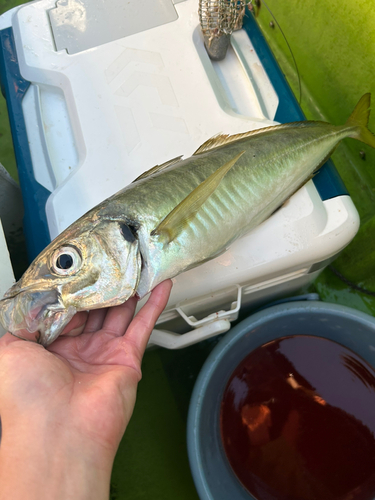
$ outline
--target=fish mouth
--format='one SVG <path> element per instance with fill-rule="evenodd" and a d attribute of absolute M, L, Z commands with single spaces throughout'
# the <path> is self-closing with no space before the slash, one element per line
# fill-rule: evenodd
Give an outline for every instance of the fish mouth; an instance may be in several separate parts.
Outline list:
<path fill-rule="evenodd" d="M 59 291 L 55 289 L 54 290 L 42 291 L 28 288 L 20 290 L 15 284 L 0 301 L 0 321 L 6 330 L 18 337 L 22 339 L 36 342 L 46 346 L 52 343 L 60 334 L 76 312 L 75 307 L 70 307 L 66 308 L 63 303 Z"/>

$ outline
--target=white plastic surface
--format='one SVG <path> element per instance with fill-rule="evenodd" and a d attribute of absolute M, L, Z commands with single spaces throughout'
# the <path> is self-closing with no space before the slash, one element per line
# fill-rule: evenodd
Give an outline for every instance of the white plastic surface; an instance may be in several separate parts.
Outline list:
<path fill-rule="evenodd" d="M 178 349 L 187 347 L 201 341 L 226 332 L 230 329 L 231 325 L 229 319 L 217 319 L 217 320 L 204 326 L 198 328 L 182 335 L 171 332 L 158 329 L 154 329 L 150 338 L 148 347 L 157 346 L 172 349 Z"/>
<path fill-rule="evenodd" d="M 278 282 L 283 275 L 287 279 L 290 273 L 306 274 L 314 263 L 321 262 L 336 254 L 345 247 L 357 232 L 359 225 L 359 218 L 350 196 L 342 196 L 322 202 L 311 180 L 289 200 L 286 205 L 266 221 L 240 240 L 236 241 L 226 253 L 200 266 L 199 270 L 193 269 L 182 274 L 175 279 L 170 303 L 183 307 L 184 303 L 198 297 L 210 295 L 214 292 L 236 285 L 264 288 L 272 280 Z"/>
<path fill-rule="evenodd" d="M 223 73 L 235 75 L 235 93 L 220 76 L 220 66 L 211 62 L 206 53 L 198 24 L 197 6 L 195 0 L 190 0 L 174 5 L 179 15 L 177 20 L 144 32 L 76 54 L 69 54 L 64 50 L 56 51 L 47 13 L 56 3 L 52 0 L 43 0 L 22 6 L 13 16 L 14 34 L 22 77 L 37 86 L 48 106 L 38 106 L 41 117 L 38 138 L 31 124 L 26 123 L 31 150 L 40 148 L 41 143 L 46 143 L 49 157 L 40 164 L 34 161 L 35 174 L 46 187 L 54 190 L 47 204 L 47 216 L 52 239 L 82 214 L 129 183 L 145 170 L 182 154 L 189 156 L 207 139 L 221 131 L 235 133 L 269 125 L 277 109 L 278 99 L 254 51 L 249 50 L 249 43 L 241 58 L 234 56 L 222 63 L 231 67 Z M 32 98 L 23 100 L 24 115 L 32 114 Z M 248 66 L 255 69 L 256 77 L 246 74 L 243 60 L 249 60 Z M 262 93 L 259 84 L 267 90 L 267 104 L 258 102 Z M 56 126 L 50 125 L 46 112 L 56 115 Z M 67 112 L 61 111 L 61 97 L 63 93 Z M 67 155 L 78 159 L 68 165 Z M 42 181 L 44 167 L 46 182 Z M 36 91 L 31 86 L 27 93 Z"/>
<path fill-rule="evenodd" d="M 126 0 L 111 0 L 110 4 L 101 0 L 57 0 L 55 8 L 48 12 L 53 29 L 55 42 L 58 50 L 65 49 L 71 54 L 122 38 L 131 34 L 138 33 L 175 20 L 177 16 L 172 0 Z"/>
<path fill-rule="evenodd" d="M 245 32 L 241 30 L 232 34 L 232 45 L 224 61 L 213 63 L 206 53 L 199 27 L 196 0 L 175 3 L 178 19 L 161 26 L 74 54 L 55 49 L 48 13 L 55 5 L 55 0 L 40 0 L 15 9 L 0 22 L 12 22 L 21 74 L 32 83 L 22 102 L 36 179 L 52 192 L 45 207 L 52 239 L 85 212 L 129 183 L 147 169 L 183 154 L 188 157 L 207 139 L 220 132 L 233 134 L 272 124 L 278 105 L 278 98 Z M 290 293 L 311 281 L 324 266 L 326 260 L 335 255 L 351 241 L 359 227 L 358 214 L 350 198 L 343 196 L 322 202 L 311 180 L 267 221 L 233 245 L 225 254 L 175 278 L 171 298 L 159 324 L 185 316 L 192 327 L 208 335 L 220 326 L 215 322 L 234 320 L 240 307 L 232 290 L 238 290 L 242 306 L 269 300 L 286 292 Z M 154 344 L 175 346 L 201 337 L 193 331 L 187 339 L 177 341 L 174 333 L 166 340 L 167 331 L 153 337 Z"/>
<path fill-rule="evenodd" d="M 238 287 L 240 303 L 236 303 L 237 307 L 255 307 L 263 303 L 294 292 L 311 282 L 328 263 L 329 258 L 334 256 L 348 244 L 359 228 L 359 218 L 350 196 L 342 196 L 322 202 L 311 180 L 289 200 L 284 207 L 246 236 L 234 243 L 225 254 L 200 266 L 198 271 L 193 269 L 182 274 L 173 280 L 174 284 L 169 302 L 164 313 L 160 317 L 157 325 L 163 328 L 163 324 L 180 317 L 182 311 L 186 306 L 190 312 L 194 311 L 201 315 L 206 309 L 207 313 L 197 323 L 185 321 L 192 327 L 207 327 L 204 334 L 209 335 L 209 327 L 216 329 L 215 321 L 226 319 L 233 320 L 232 311 L 228 306 L 226 314 L 223 310 L 219 299 L 215 300 L 215 296 L 220 297 L 220 290 L 227 290 L 230 285 Z M 171 335 L 169 348 L 174 348 L 176 340 Z M 228 290 L 227 296 L 229 305 L 233 303 L 233 297 Z M 166 346 L 167 338 L 164 333 L 161 345 Z M 152 344 L 157 344 L 159 337 L 152 338 Z M 145 298 L 138 307 L 143 305 Z"/>
<path fill-rule="evenodd" d="M 4 293 L 12 286 L 15 280 L 14 277 L 10 259 L 9 254 L 7 247 L 5 238 L 2 227 L 1 220 L 0 223 L 0 297 L 3 297 Z M 0 337 L 6 332 L 0 324 Z"/>

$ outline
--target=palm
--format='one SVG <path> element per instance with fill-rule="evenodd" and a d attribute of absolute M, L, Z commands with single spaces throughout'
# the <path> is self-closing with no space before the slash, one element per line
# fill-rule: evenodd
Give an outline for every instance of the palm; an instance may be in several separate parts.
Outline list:
<path fill-rule="evenodd" d="M 74 419 L 79 432 L 86 434 L 111 452 L 116 449 L 127 424 L 131 416 L 135 401 L 137 384 L 141 377 L 141 361 L 150 334 L 157 319 L 167 302 L 172 282 L 168 281 L 156 287 L 147 303 L 132 320 L 137 302 L 134 298 L 119 306 L 76 315 L 66 329 L 65 334 L 59 338 L 46 350 L 42 346 L 16 339 L 7 335 L 1 340 L 0 351 L 1 367 L 6 370 L 7 379 L 13 380 L 14 387 L 9 387 L 9 391 L 14 391 L 16 387 L 22 404 L 41 407 L 48 405 L 61 415 L 62 426 L 67 419 Z M 18 379 L 23 377 L 22 384 Z"/>

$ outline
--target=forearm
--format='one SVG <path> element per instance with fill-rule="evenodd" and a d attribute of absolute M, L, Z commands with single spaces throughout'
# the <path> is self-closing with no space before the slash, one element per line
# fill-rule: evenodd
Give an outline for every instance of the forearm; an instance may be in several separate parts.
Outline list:
<path fill-rule="evenodd" d="M 10 499 L 15 500 L 51 500 L 108 500 L 110 479 L 113 457 L 94 449 L 94 444 L 86 441 L 80 436 L 73 435 L 68 427 L 69 423 L 63 428 L 51 425 L 49 429 L 44 426 L 37 424 L 33 425 L 28 418 L 23 421 L 18 421 L 3 426 L 3 433 L 0 448 L 0 500 Z"/>
<path fill-rule="evenodd" d="M 0 414 L 2 422 L 2 437 L 0 445 L 0 500 L 108 500 L 112 467 L 117 448 L 133 410 L 141 372 L 140 365 L 152 328 L 167 303 L 172 284 L 169 280 L 156 287 L 147 303 L 132 321 L 136 304 L 135 299 L 105 311 L 91 311 L 82 331 L 74 332 L 76 325 L 72 319 L 71 329 L 66 330 L 67 336 L 56 340 L 48 350 L 32 342 L 24 342 L 8 335 L 0 339 Z M 80 337 L 69 336 L 73 332 Z"/>

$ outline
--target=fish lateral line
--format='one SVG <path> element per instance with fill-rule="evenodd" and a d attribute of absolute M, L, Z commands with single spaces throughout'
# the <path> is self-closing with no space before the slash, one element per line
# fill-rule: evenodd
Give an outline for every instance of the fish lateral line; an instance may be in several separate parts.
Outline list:
<path fill-rule="evenodd" d="M 172 159 L 164 170 L 152 170 L 141 182 L 130 185 L 93 208 L 58 236 L 34 261 L 19 282 L 11 288 L 0 302 L 0 320 L 6 329 L 16 335 L 29 326 L 40 338 L 41 345 L 49 345 L 63 330 L 75 312 L 113 306 L 124 302 L 136 294 L 142 298 L 159 283 L 210 260 L 221 254 L 236 240 L 260 224 L 312 176 L 322 160 L 330 156 L 335 145 L 347 137 L 358 139 L 375 148 L 375 137 L 368 129 L 370 94 L 364 94 L 345 124 L 337 126 L 322 122 L 302 122 L 277 126 L 244 135 L 222 136 L 221 141 L 229 137 L 227 144 L 215 142 L 200 156 L 193 156 L 174 165 Z M 82 255 L 82 266 L 77 274 L 56 276 L 52 274 L 52 259 L 55 251 L 67 245 L 77 247 Z M 35 304 L 49 307 L 48 314 L 34 315 Z M 237 163 L 245 151 L 246 155 Z"/>

